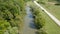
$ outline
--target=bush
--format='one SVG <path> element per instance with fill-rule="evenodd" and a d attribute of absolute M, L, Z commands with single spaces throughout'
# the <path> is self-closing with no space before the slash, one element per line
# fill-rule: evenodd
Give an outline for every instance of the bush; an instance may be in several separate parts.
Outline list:
<path fill-rule="evenodd" d="M 9 29 L 13 31 L 13 32 L 12 32 L 8 34 L 14 34 L 12 33 L 16 34 L 18 34 L 14 32 L 15 31 L 17 31 L 12 28 L 16 27 L 20 29 L 20 26 L 23 21 L 23 18 L 25 14 L 25 6 L 24 8 L 25 4 L 23 0 L 0 0 L 0 34 L 4 34 L 5 31 L 8 30 L 9 26 L 11 29 Z M 5 32 L 7 33 L 9 32 Z M 23 16 L 22 17 L 22 15 L 23 15 Z M 19 26 L 19 24 L 20 24 L 20 25 Z"/>
<path fill-rule="evenodd" d="M 60 4 L 56 4 L 54 5 L 59 5 L 60 7 Z"/>
<path fill-rule="evenodd" d="M 41 29 L 37 31 L 36 34 L 48 34 L 43 30 Z"/>
<path fill-rule="evenodd" d="M 45 23 L 45 20 L 42 14 L 41 14 L 39 9 L 37 8 L 31 7 L 31 10 L 34 16 L 34 22 L 37 29 L 39 29 L 43 27 Z"/>

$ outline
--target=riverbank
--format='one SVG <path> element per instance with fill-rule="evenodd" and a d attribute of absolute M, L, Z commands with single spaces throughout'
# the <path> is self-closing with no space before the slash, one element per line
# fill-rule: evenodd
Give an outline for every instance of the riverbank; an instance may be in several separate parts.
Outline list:
<path fill-rule="evenodd" d="M 30 2 L 29 4 L 33 7 L 34 7 L 35 10 L 36 6 L 37 8 L 41 13 L 42 15 L 45 19 L 45 24 L 43 28 L 43 30 L 47 32 L 47 34 L 59 34 L 60 32 L 60 28 L 49 16 L 38 7 L 34 4 L 35 3 Z M 39 31 L 40 33 L 40 30 Z"/>

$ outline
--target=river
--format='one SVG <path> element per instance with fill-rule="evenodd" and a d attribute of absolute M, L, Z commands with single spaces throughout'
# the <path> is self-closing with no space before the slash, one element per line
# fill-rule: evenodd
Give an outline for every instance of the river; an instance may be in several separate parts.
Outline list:
<path fill-rule="evenodd" d="M 23 29 L 22 34 L 37 34 L 35 33 L 37 30 L 35 28 L 33 16 L 31 11 L 31 7 L 30 9 L 29 4 L 27 4 L 26 8 L 26 12 L 27 14 L 24 19 L 24 25 Z"/>

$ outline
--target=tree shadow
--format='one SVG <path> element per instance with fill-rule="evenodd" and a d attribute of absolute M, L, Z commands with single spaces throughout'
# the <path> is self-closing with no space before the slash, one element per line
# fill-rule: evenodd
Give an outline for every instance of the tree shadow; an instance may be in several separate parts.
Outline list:
<path fill-rule="evenodd" d="M 31 28 L 36 29 L 36 27 L 34 23 L 35 22 L 31 22 L 29 26 Z"/>

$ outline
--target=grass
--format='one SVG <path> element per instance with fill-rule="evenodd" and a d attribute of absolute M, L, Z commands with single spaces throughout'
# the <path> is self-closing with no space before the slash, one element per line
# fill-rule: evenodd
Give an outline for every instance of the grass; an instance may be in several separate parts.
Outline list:
<path fill-rule="evenodd" d="M 46 3 L 48 4 L 41 4 L 46 10 L 47 8 L 47 12 L 48 11 L 52 14 L 58 19 L 60 20 L 60 4 L 59 6 L 57 5 Z"/>
<path fill-rule="evenodd" d="M 41 15 L 42 13 L 44 17 L 45 15 L 46 23 L 45 21 L 45 26 L 43 27 L 44 31 L 45 29 L 48 34 L 60 34 L 60 28 L 49 16 L 45 13 L 41 11 Z"/>
<path fill-rule="evenodd" d="M 60 34 L 60 28 L 49 16 L 44 12 L 40 9 L 39 9 L 42 15 L 42 17 L 43 15 L 46 21 L 45 22 L 45 26 L 43 28 L 47 33 L 48 34 Z M 33 6 L 38 7 L 36 5 L 31 2 L 31 4 L 30 2 L 31 6 Z"/>

